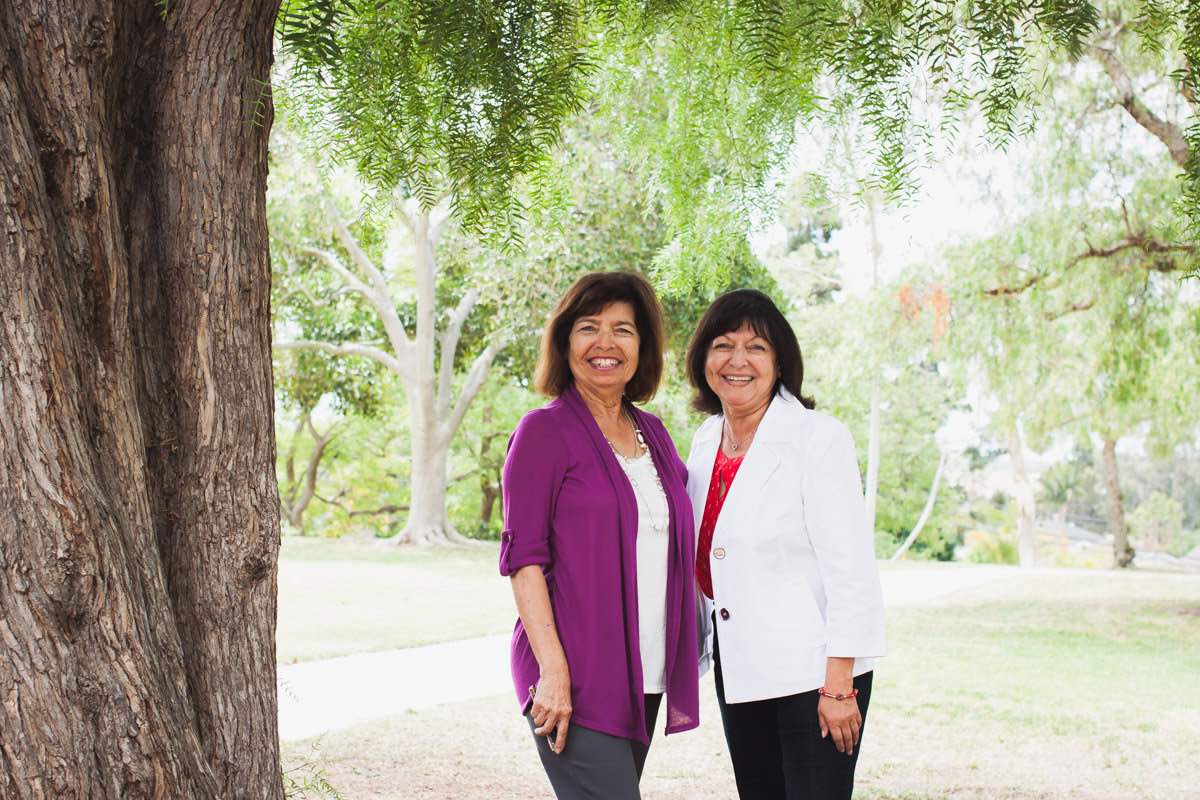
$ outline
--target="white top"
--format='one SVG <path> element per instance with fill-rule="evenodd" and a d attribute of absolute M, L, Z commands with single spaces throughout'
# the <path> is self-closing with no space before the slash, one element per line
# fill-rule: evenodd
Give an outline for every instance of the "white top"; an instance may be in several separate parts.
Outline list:
<path fill-rule="evenodd" d="M 669 507 L 652 459 L 647 450 L 640 456 L 631 460 L 618 454 L 618 460 L 630 481 L 637 499 L 638 525 L 636 542 L 639 642 L 645 694 L 665 692 L 666 597 L 669 542 Z"/>

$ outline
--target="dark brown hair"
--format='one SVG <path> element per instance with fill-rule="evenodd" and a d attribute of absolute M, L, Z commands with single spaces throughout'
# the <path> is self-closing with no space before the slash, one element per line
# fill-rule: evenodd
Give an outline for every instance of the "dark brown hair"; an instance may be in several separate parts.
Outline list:
<path fill-rule="evenodd" d="M 692 404 L 697 410 L 711 414 L 721 413 L 722 409 L 719 398 L 708 384 L 705 372 L 706 359 L 711 342 L 717 337 L 737 330 L 748 323 L 756 334 L 769 342 L 774 350 L 778 375 L 774 389 L 777 394 L 783 386 L 807 408 L 815 408 L 815 400 L 802 396 L 803 362 L 799 345 L 793 329 L 772 300 L 765 293 L 750 289 L 741 289 L 728 292 L 717 298 L 708 308 L 700 321 L 689 345 L 686 360 L 689 379 L 696 391 Z"/>
<path fill-rule="evenodd" d="M 540 352 L 534 380 L 536 390 L 550 397 L 558 397 L 575 381 L 568 362 L 569 336 L 575 321 L 581 317 L 595 314 L 612 303 L 626 301 L 633 307 L 640 343 L 637 369 L 625 389 L 625 395 L 630 401 L 643 402 L 652 398 L 657 390 L 663 370 L 662 348 L 665 339 L 661 307 L 653 289 L 646 279 L 633 272 L 597 272 L 587 274 L 578 279 L 559 302 L 547 321 L 541 340 Z"/>

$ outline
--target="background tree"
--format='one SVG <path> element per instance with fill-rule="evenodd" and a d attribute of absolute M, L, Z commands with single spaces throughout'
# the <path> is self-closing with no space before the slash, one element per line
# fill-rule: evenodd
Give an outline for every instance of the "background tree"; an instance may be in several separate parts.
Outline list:
<path fill-rule="evenodd" d="M 1200 14 L 1192 2 L 1131 2 L 1127 0 L 1109 0 L 1099 5 L 1101 16 L 1096 30 L 1093 34 L 1086 54 L 1102 68 L 1110 85 L 1096 103 L 1119 106 L 1164 148 L 1181 173 L 1180 210 L 1189 221 L 1190 239 L 1197 240 L 1200 203 L 1200 70 Z M 1193 275 L 1199 267 L 1194 256 L 1189 259 Z"/>
<path fill-rule="evenodd" d="M 326 341 L 299 339 L 278 343 L 278 349 L 311 349 L 338 356 L 369 358 L 392 371 L 405 389 L 412 431 L 411 501 L 408 522 L 397 540 L 402 543 L 429 543 L 437 541 L 466 541 L 446 516 L 447 467 L 451 442 L 504 342 L 505 332 L 495 331 L 476 356 L 456 394 L 454 384 L 455 363 L 464 324 L 479 300 L 479 290 L 471 286 L 463 293 L 439 329 L 437 319 L 438 246 L 446 214 L 421 210 L 407 198 L 397 193 L 387 211 L 400 222 L 410 237 L 415 288 L 415 322 L 411 336 L 397 310 L 393 284 L 377 256 L 372 256 L 330 203 L 329 212 L 333 218 L 332 232 L 341 252 L 349 255 L 349 268 L 339 252 L 310 245 L 298 245 L 303 253 L 319 261 L 365 301 L 377 316 L 388 340 L 386 349 L 365 341 Z M 374 241 L 383 241 L 383 236 L 367 234 Z"/>
<path fill-rule="evenodd" d="M 448 525 L 490 537 L 497 523 L 482 508 L 494 508 L 506 440 L 520 414 L 539 401 L 528 391 L 543 321 L 567 285 L 583 272 L 609 269 L 648 270 L 663 241 L 660 213 L 646 192 L 636 190 L 632 168 L 583 121 L 565 131 L 567 147 L 553 156 L 544 184 L 562 188 L 561 201 L 539 206 L 519 231 L 523 247 L 509 250 L 450 223 L 436 251 L 435 306 L 447 309 L 471 292 L 478 298 L 474 312 L 463 318 L 455 355 L 442 348 L 439 369 L 469 374 L 473 368 L 465 354 L 485 350 L 498 333 L 507 335 L 511 344 L 497 352 L 496 369 L 478 383 L 486 398 L 484 412 L 464 416 L 463 438 L 448 437 L 445 467 L 431 473 L 416 458 L 389 468 L 405 477 L 400 496 L 418 489 L 425 475 L 445 474 L 443 508 Z M 361 403 L 366 378 L 343 374 L 345 365 L 358 363 L 344 347 L 376 346 L 389 340 L 377 309 L 326 266 L 334 251 L 345 259 L 346 248 L 323 225 L 332 215 L 323 202 L 342 180 L 334 170 L 316 170 L 287 158 L 288 144 L 280 143 L 274 158 L 291 166 L 272 184 L 273 234 L 276 240 L 277 325 L 295 339 L 276 346 L 281 353 L 308 356 L 308 362 L 278 356 L 279 366 L 308 364 L 296 379 L 289 366 L 281 397 L 287 406 L 307 390 L 318 400 L 324 391 L 344 403 Z M 696 321 L 716 293 L 730 286 L 753 285 L 771 290 L 773 280 L 744 245 L 735 262 L 725 268 L 729 284 L 676 283 L 662 296 L 674 336 L 669 345 L 677 381 L 686 382 L 679 364 Z M 337 470 L 347 495 L 333 494 L 351 515 L 370 507 L 396 509 L 396 487 L 380 487 L 385 495 L 369 501 L 360 489 L 371 480 L 354 469 Z M 386 268 L 392 302 L 408 331 L 420 303 L 412 291 L 403 257 Z M 354 233 L 381 263 L 402 249 L 385 234 L 387 218 L 372 218 L 369 211 Z M 695 419 L 688 413 L 686 390 L 663 398 L 685 440 Z M 415 443 L 427 427 L 410 409 L 403 422 Z M 294 246 L 307 237 L 309 241 L 328 240 L 328 249 Z M 411 399 L 414 389 L 397 376 L 396 384 Z M 390 530 L 391 514 L 377 518 Z M 288 142 L 287 132 L 280 127 L 277 138 Z"/>
<path fill-rule="evenodd" d="M 936 298 L 945 296 L 937 286 L 915 288 L 909 283 L 883 286 L 863 295 L 796 309 L 791 317 L 804 351 L 807 371 L 818 407 L 849 424 L 865 462 L 867 453 L 861 444 L 869 439 L 871 385 L 877 384 L 880 398 L 880 450 L 887 455 L 879 461 L 876 549 L 878 557 L 892 556 L 918 523 L 932 493 L 934 501 L 924 524 L 928 529 L 914 545 L 914 556 L 950 559 L 959 533 L 954 519 L 962 492 L 953 486 L 934 487 L 944 455 L 937 433 L 959 403 L 960 387 L 948 374 L 940 352 L 949 310 Z M 875 363 L 879 367 L 878 384 L 867 369 L 855 366 Z"/>
<path fill-rule="evenodd" d="M 1161 151 L 1141 145 L 1140 133 L 1121 113 L 1103 112 L 1074 117 L 1064 114 L 1046 128 L 1026 190 L 1022 193 L 1023 213 L 999 234 L 950 256 L 965 267 L 958 272 L 959 308 L 972 314 L 958 341 L 988 364 L 987 381 L 1011 409 L 1017 408 L 1042 443 L 1053 430 L 1075 431 L 1099 441 L 1109 529 L 1113 535 L 1116 566 L 1132 563 L 1116 456 L 1117 440 L 1146 426 L 1160 452 L 1192 436 L 1195 430 L 1190 398 L 1197 393 L 1192 369 L 1179 369 L 1176 353 L 1195 349 L 1197 305 L 1178 289 L 1195 253 L 1177 203 L 1176 169 Z M 1087 97 L 1089 86 L 1075 83 L 1063 104 Z"/>
<path fill-rule="evenodd" d="M 305 532 L 305 516 L 314 500 L 322 502 L 319 484 L 323 462 L 338 452 L 332 441 L 345 431 L 344 418 L 350 414 L 372 419 L 381 415 L 386 386 L 384 372 L 375 361 L 332 358 L 318 351 L 276 351 L 274 361 L 278 407 L 279 483 L 284 518 L 296 531 Z M 290 126 L 275 126 L 270 164 L 277 177 L 267 201 L 272 240 L 273 283 L 272 304 L 275 326 L 288 337 L 327 341 L 376 339 L 382 335 L 380 321 L 355 301 L 352 291 L 336 275 L 320 269 L 311 269 L 309 261 L 279 242 L 309 241 L 329 232 L 316 229 L 317 210 L 311 198 L 318 195 L 321 180 L 303 159 L 301 145 Z M 328 422 L 321 419 L 325 410 L 335 412 L 336 418 Z"/>

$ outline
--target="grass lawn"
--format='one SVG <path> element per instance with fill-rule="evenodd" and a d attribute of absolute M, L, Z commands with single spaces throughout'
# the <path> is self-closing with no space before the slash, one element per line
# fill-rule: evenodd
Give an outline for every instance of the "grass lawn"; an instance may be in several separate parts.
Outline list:
<path fill-rule="evenodd" d="M 889 612 L 890 656 L 879 664 L 859 769 L 857 797 L 872 800 L 968 799 L 973 800 L 1169 800 L 1200 797 L 1200 578 L 1148 573 L 1013 571 L 1011 575 L 977 588 Z M 344 798 L 413 798 L 483 800 L 551 797 L 550 789 L 510 696 L 439 706 L 285 747 L 285 762 L 295 780 L 323 776 Z M 655 741 L 643 781 L 643 797 L 654 800 L 736 797 L 709 676 L 702 683 L 701 729 Z M 474 631 L 488 632 L 483 616 L 495 612 L 506 630 L 513 614 L 506 583 L 495 576 L 492 554 L 419 555 L 397 554 L 393 565 L 427 588 L 408 596 L 417 605 L 383 617 L 398 642 L 425 598 L 440 604 L 456 584 L 475 602 L 490 598 L 500 611 L 479 606 Z M 284 573 L 311 560 L 285 548 Z M 475 569 L 487 577 L 486 586 L 468 588 Z M 333 794 L 295 790 L 295 797 L 329 797 Z"/>
<path fill-rule="evenodd" d="M 400 548 L 386 543 L 368 544 L 313 538 L 285 537 L 279 565 L 279 612 L 277 634 L 277 660 L 281 664 L 406 647 L 511 631 L 516 616 L 509 583 L 498 574 L 498 545 L 469 549 Z"/>
<path fill-rule="evenodd" d="M 373 543 L 298 537 L 284 538 L 279 567 L 279 612 L 277 636 L 277 659 L 280 664 L 416 646 L 511 631 L 516 615 L 509 582 L 498 574 L 498 544 L 483 545 L 476 549 L 401 548 L 385 542 Z M 901 599 L 920 589 L 917 584 L 932 572 L 951 573 L 978 568 L 930 562 L 884 562 L 881 569 L 893 573 L 914 572 L 919 577 L 895 581 L 893 587 Z"/>

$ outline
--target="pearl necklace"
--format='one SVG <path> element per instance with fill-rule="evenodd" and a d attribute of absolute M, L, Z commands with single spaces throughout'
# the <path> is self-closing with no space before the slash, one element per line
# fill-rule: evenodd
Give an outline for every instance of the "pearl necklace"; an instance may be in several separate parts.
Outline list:
<path fill-rule="evenodd" d="M 662 522 L 655 522 L 654 515 L 648 512 L 651 507 L 650 502 L 637 479 L 633 469 L 628 468 L 641 458 L 649 454 L 649 449 L 641 431 L 633 420 L 630 420 L 640 454 L 631 458 L 625 456 L 618 451 L 612 441 L 605 437 L 616 457 L 627 467 L 624 471 L 636 494 L 647 510 L 651 528 L 655 534 L 665 533 L 669 519 L 669 509 Z M 663 489 L 661 479 L 651 457 L 651 466 L 653 470 L 657 490 L 665 502 L 665 493 Z"/>

